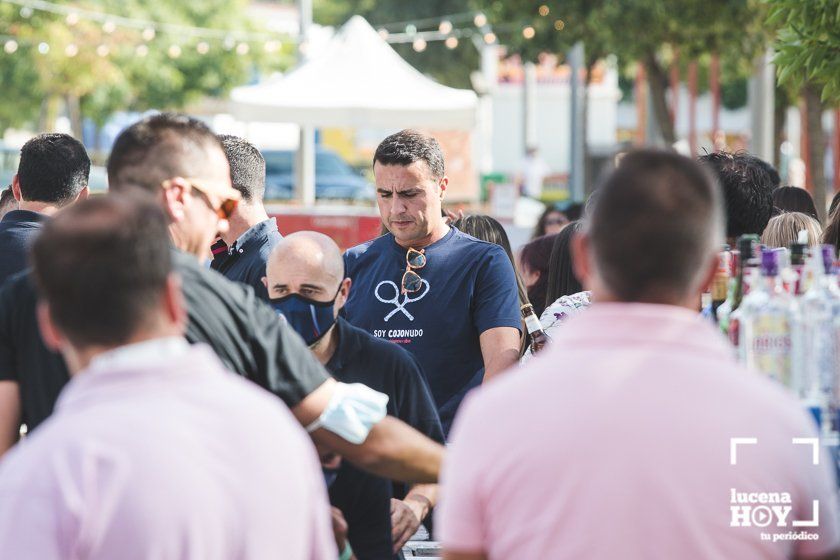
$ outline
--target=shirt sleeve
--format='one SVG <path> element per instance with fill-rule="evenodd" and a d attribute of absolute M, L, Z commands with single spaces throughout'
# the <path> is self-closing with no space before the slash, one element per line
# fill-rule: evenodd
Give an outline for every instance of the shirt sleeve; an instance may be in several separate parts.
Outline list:
<path fill-rule="evenodd" d="M 191 342 L 203 342 L 211 346 L 229 369 L 253 381 L 277 395 L 291 409 L 328 379 L 329 375 L 300 338 L 267 304 L 259 300 L 250 287 L 230 281 L 217 272 L 201 268 L 190 256 L 176 254 L 176 269 L 183 278 L 182 284 L 188 311 L 187 339 Z"/>
<path fill-rule="evenodd" d="M 482 333 L 490 329 L 500 327 L 510 327 L 521 330 L 518 289 L 513 266 L 502 248 L 494 245 L 485 255 L 479 268 L 474 289 L 472 310 L 473 322 L 478 332 Z"/>
<path fill-rule="evenodd" d="M 13 449 L 4 460 L 3 467 L 0 471 L 0 558 L 36 558 L 40 560 L 59 560 L 69 557 L 72 553 L 68 543 L 62 543 L 62 538 L 69 539 L 70 535 L 59 520 L 61 506 L 47 487 L 51 480 L 38 468 L 25 468 L 20 462 L 18 456 Z"/>
<path fill-rule="evenodd" d="M 452 551 L 476 553 L 484 550 L 486 546 L 486 522 L 482 505 L 485 500 L 481 491 L 482 469 L 486 467 L 481 460 L 484 437 L 481 432 L 480 420 L 475 415 L 475 398 L 472 394 L 467 396 L 455 421 L 444 461 L 440 484 L 442 495 L 435 512 L 435 525 L 437 536 L 446 551 Z"/>

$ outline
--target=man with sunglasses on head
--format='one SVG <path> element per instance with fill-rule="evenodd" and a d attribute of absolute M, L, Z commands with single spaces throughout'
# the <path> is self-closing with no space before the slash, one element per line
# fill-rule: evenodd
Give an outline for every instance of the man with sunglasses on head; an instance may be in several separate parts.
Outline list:
<path fill-rule="evenodd" d="M 469 390 L 514 365 L 519 358 L 520 322 L 517 286 L 512 265 L 501 247 L 475 239 L 448 225 L 442 216 L 441 205 L 448 185 L 441 148 L 434 138 L 412 130 L 404 130 L 388 137 L 377 148 L 373 162 L 380 218 L 390 233 L 346 251 L 345 257 L 346 273 L 355 286 L 345 307 L 346 317 L 351 323 L 373 335 L 400 344 L 417 357 L 428 380 L 446 433 L 462 399 Z"/>
<path fill-rule="evenodd" d="M 442 447 L 395 419 L 385 416 L 385 405 L 379 405 L 381 394 L 347 391 L 345 386 L 331 378 L 298 337 L 250 288 L 231 281 L 201 265 L 209 258 L 211 244 L 216 235 L 227 231 L 228 219 L 241 195 L 232 188 L 227 158 L 219 140 L 207 126 L 194 118 L 173 114 L 161 114 L 143 119 L 127 128 L 116 138 L 108 164 L 109 188 L 116 192 L 140 190 L 154 195 L 169 219 L 169 233 L 174 246 L 173 268 L 181 280 L 188 313 L 186 339 L 192 343 L 202 342 L 211 346 L 227 368 L 251 380 L 280 397 L 317 442 L 376 474 L 405 481 L 435 482 L 442 457 Z M 11 432 L 21 417 L 33 429 L 48 416 L 69 375 L 60 356 L 45 348 L 35 321 L 35 292 L 27 275 L 11 279 L 0 291 L 0 379 L 12 379 L 20 386 L 21 400 L 0 399 L 0 453 L 14 442 Z"/>

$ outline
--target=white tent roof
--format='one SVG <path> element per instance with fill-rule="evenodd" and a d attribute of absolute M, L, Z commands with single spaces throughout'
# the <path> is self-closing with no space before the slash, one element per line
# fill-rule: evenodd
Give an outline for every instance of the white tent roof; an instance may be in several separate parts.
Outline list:
<path fill-rule="evenodd" d="M 287 122 L 318 127 L 404 127 L 419 126 L 448 129 L 471 129 L 475 126 L 477 98 L 473 90 L 460 90 L 441 85 L 426 77 L 401 58 L 361 16 L 354 16 L 339 31 L 319 55 L 292 71 L 281 80 L 236 88 L 231 93 L 231 113 L 240 120 L 263 122 Z"/>

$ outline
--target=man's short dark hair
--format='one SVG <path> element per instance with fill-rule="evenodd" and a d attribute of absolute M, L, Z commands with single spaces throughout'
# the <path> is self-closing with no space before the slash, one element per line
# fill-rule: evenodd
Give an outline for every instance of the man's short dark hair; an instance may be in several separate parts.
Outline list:
<path fill-rule="evenodd" d="M 600 188 L 599 197 L 588 223 L 588 233 L 599 273 L 610 292 L 624 302 L 670 303 L 689 294 L 697 287 L 698 277 L 723 240 L 723 215 L 719 189 L 707 172 L 695 162 L 676 153 L 654 150 L 640 150 L 626 155 L 621 163 Z"/>
<path fill-rule="evenodd" d="M 254 200 L 262 201 L 265 190 L 266 162 L 259 150 L 253 144 L 242 138 L 231 135 L 218 135 L 223 147 L 229 163 L 232 183 L 233 187 L 240 192 L 244 201 L 249 202 Z"/>
<path fill-rule="evenodd" d="M 434 137 L 426 135 L 414 130 L 406 129 L 385 138 L 378 146 L 373 159 L 373 164 L 408 166 L 417 161 L 424 161 L 430 169 L 432 176 L 436 179 L 444 178 L 445 172 L 444 157 L 439 144 Z"/>
<path fill-rule="evenodd" d="M 33 245 L 32 258 L 34 273 L 40 293 L 49 305 L 52 320 L 74 346 L 83 347 L 94 345 L 115 346 L 125 343 L 142 328 L 147 327 L 160 308 L 167 278 L 172 268 L 167 220 L 163 212 L 148 195 L 111 194 L 92 198 L 69 207 L 47 222 Z"/>
<path fill-rule="evenodd" d="M 0 192 L 0 213 L 14 202 L 14 196 L 12 186 L 8 185 L 7 187 Z"/>
<path fill-rule="evenodd" d="M 156 190 L 163 181 L 179 176 L 186 178 L 199 176 L 206 163 L 206 148 L 213 145 L 222 151 L 221 142 L 208 126 L 199 120 L 186 115 L 174 113 L 160 113 L 140 120 L 123 130 L 115 140 L 107 165 L 109 188 L 115 190 L 138 187 L 151 191 Z"/>
<path fill-rule="evenodd" d="M 26 142 L 21 149 L 17 175 L 23 200 L 51 203 L 60 206 L 74 201 L 81 191 L 88 185 L 91 163 L 90 159 L 82 143 L 69 135 L 60 133 L 45 133 L 37 136 Z"/>
<path fill-rule="evenodd" d="M 746 153 L 715 152 L 702 156 L 698 159 L 711 170 L 721 186 L 724 196 L 727 219 L 727 237 L 736 237 L 746 234 L 761 235 L 773 213 L 773 191 L 780 186 L 780 176 L 773 166 L 757 157 Z"/>

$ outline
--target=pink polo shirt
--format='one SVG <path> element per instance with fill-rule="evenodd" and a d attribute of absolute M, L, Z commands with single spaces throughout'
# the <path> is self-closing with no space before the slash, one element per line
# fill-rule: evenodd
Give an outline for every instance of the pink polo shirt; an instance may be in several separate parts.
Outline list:
<path fill-rule="evenodd" d="M 484 551 L 490 559 L 771 559 L 824 553 L 840 546 L 837 488 L 826 453 L 813 465 L 814 441 L 794 443 L 794 438 L 816 438 L 814 423 L 781 386 L 739 367 L 724 339 L 694 313 L 668 305 L 595 304 L 585 313 L 570 319 L 547 350 L 528 364 L 470 395 L 457 416 L 445 465 L 436 527 L 445 550 L 465 552 Z M 817 526 L 798 525 L 812 521 L 818 515 Z"/>
<path fill-rule="evenodd" d="M 279 399 L 226 370 L 207 346 L 190 347 L 181 339 L 160 339 L 125 347 L 98 357 L 87 370 L 74 377 L 62 392 L 52 417 L 4 458 L 0 467 L 0 559 L 184 560 L 331 559 L 337 558 L 322 472 L 310 440 Z"/>

